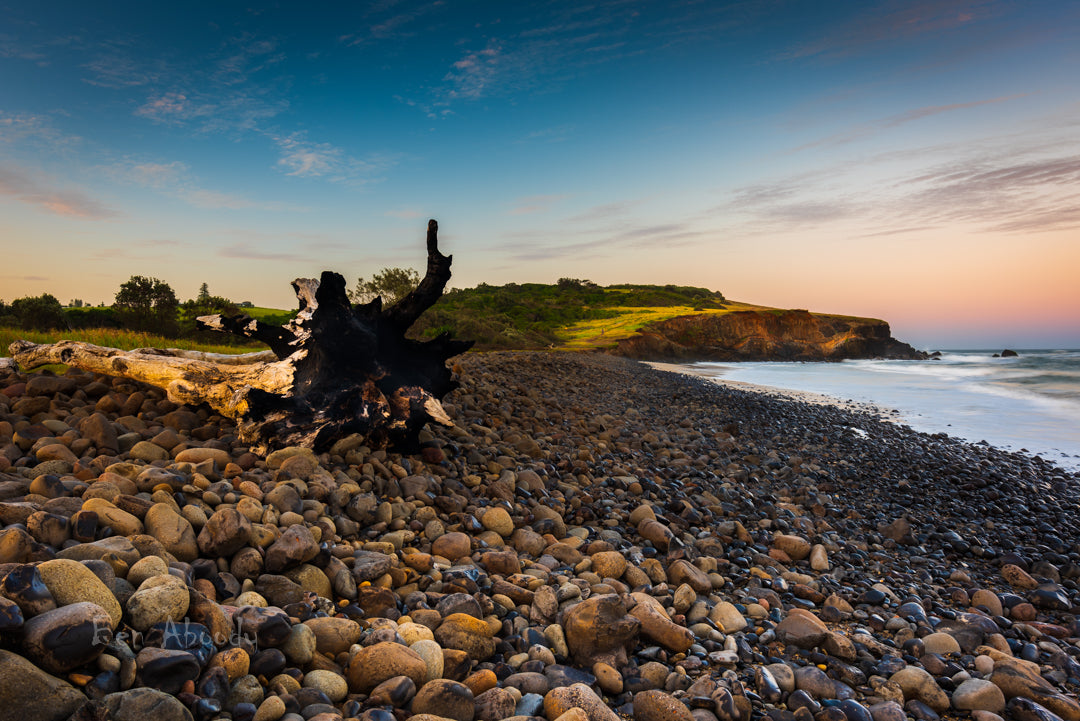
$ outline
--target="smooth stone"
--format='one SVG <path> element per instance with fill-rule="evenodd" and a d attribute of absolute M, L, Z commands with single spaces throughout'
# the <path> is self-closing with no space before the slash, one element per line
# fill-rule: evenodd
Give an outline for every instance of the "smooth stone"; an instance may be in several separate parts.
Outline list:
<path fill-rule="evenodd" d="M 36 616 L 24 623 L 22 645 L 28 656 L 40 667 L 53 673 L 61 673 L 69 671 L 96 659 L 112 639 L 112 620 L 101 606 L 88 602 L 78 602 L 61 607 Z"/>
<path fill-rule="evenodd" d="M 187 681 L 194 681 L 199 677 L 201 669 L 198 661 L 194 655 L 185 651 L 148 647 L 144 647 L 135 658 L 138 671 L 137 679 L 140 686 L 152 688 L 170 694 L 177 694 Z"/>
<path fill-rule="evenodd" d="M 165 548 L 180 561 L 189 562 L 197 558 L 199 554 L 199 548 L 195 531 L 189 520 L 175 511 L 166 503 L 155 503 L 147 512 L 144 518 L 146 533 L 160 541 Z"/>
<path fill-rule="evenodd" d="M 181 579 L 171 575 L 158 575 L 146 579 L 129 599 L 126 606 L 132 627 L 139 631 L 145 631 L 155 624 L 171 621 L 178 621 L 184 618 L 188 611 L 190 600 L 188 588 Z"/>
<path fill-rule="evenodd" d="M 112 721 L 146 721 L 150 718 L 154 721 L 194 721 L 191 712 L 175 697 L 157 690 L 148 688 L 137 688 L 108 695 L 102 700 L 102 704 L 108 712 Z"/>
<path fill-rule="evenodd" d="M 494 654 L 496 646 L 491 627 L 485 622 L 470 615 L 462 613 L 454 613 L 444 619 L 434 633 L 436 641 L 445 649 L 455 649 L 464 651 L 473 659 L 477 661 L 483 661 Z"/>
<path fill-rule="evenodd" d="M 338 674 L 328 670 L 315 669 L 307 672 L 304 676 L 302 684 L 304 688 L 313 688 L 325 694 L 331 701 L 336 703 L 344 700 L 348 693 L 348 685 L 346 680 Z"/>
<path fill-rule="evenodd" d="M 122 619 L 123 613 L 118 600 L 104 582 L 85 565 L 74 560 L 66 559 L 53 559 L 40 564 L 37 568 L 43 582 L 59 607 L 84 602 L 94 603 L 106 611 L 111 620 L 111 628 L 115 629 Z"/>
<path fill-rule="evenodd" d="M 351 658 L 346 671 L 349 688 L 354 692 L 365 694 L 387 679 L 401 675 L 409 677 L 417 687 L 421 687 L 427 679 L 428 667 L 418 653 L 403 645 L 391 642 L 382 642 L 359 649 Z"/>
<path fill-rule="evenodd" d="M 436 641 L 427 639 L 421 639 L 410 644 L 409 648 L 419 655 L 426 665 L 427 671 L 426 677 L 423 681 L 428 681 L 442 677 L 444 668 L 444 657 L 443 650 Z"/>
<path fill-rule="evenodd" d="M 428 682 L 418 690 L 412 701 L 411 706 L 413 713 L 425 713 L 436 714 L 455 721 L 473 721 L 475 713 L 475 700 L 472 691 L 462 683 L 446 679 L 436 679 Z"/>
<path fill-rule="evenodd" d="M 715 623 L 720 626 L 724 633 L 736 633 L 745 629 L 749 625 L 746 619 L 738 610 L 734 605 L 726 601 L 721 601 L 712 608 L 709 613 L 709 618 Z"/>
<path fill-rule="evenodd" d="M 491 688 L 475 697 L 475 714 L 478 721 L 500 721 L 514 715 L 517 703 L 517 697 L 506 688 Z"/>
<path fill-rule="evenodd" d="M 88 700 L 83 693 L 67 682 L 40 669 L 29 660 L 17 654 L 0 649 L 0 715 L 13 721 L 65 721 Z"/>
<path fill-rule="evenodd" d="M 399 707 L 406 706 L 416 693 L 416 685 L 409 677 L 403 675 L 390 678 L 376 686 L 369 695 L 369 703 Z"/>
<path fill-rule="evenodd" d="M 31 617 L 55 609 L 58 605 L 41 577 L 37 567 L 27 564 L 16 567 L 7 573 L 0 585 L 0 592 L 5 597 L 16 603 L 25 618 Z"/>
<path fill-rule="evenodd" d="M 956 654 L 961 654 L 961 649 L 959 643 L 953 636 L 943 632 L 932 633 L 922 638 L 924 645 L 924 654 L 937 654 L 941 655 Z"/>
<path fill-rule="evenodd" d="M 590 687 L 583 684 L 575 684 L 568 687 L 554 688 L 544 696 L 543 707 L 545 713 L 549 719 L 556 719 L 571 708 L 578 707 L 585 711 L 590 721 L 619 721 L 619 717 L 602 701 Z"/>
<path fill-rule="evenodd" d="M 641 623 L 637 618 L 628 614 L 624 602 L 613 593 L 591 597 L 573 606 L 566 614 L 563 623 L 563 629 L 571 656 L 582 666 L 590 667 L 594 664 L 601 663 L 617 668 L 626 664 L 629 651 L 636 642 Z"/>
<path fill-rule="evenodd" d="M 899 685 L 903 691 L 905 699 L 909 701 L 913 699 L 923 702 L 937 713 L 941 713 L 947 710 L 950 705 L 949 699 L 931 675 L 923 669 L 913 666 L 908 666 L 889 677 L 890 681 Z"/>
<path fill-rule="evenodd" d="M 959 710 L 973 711 L 978 710 L 1001 714 L 1005 709 L 1006 701 L 1001 689 L 991 682 L 983 679 L 969 679 L 964 681 L 953 691 L 951 700 L 953 707 Z"/>
<path fill-rule="evenodd" d="M 694 721 L 694 717 L 687 706 L 669 694 L 659 690 L 647 690 L 635 694 L 633 698 L 634 721 Z"/>

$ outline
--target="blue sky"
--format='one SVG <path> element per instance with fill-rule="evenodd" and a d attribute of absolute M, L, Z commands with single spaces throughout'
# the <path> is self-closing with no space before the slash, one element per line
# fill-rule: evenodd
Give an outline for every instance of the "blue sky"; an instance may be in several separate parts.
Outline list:
<path fill-rule="evenodd" d="M 747 302 L 887 318 L 898 337 L 926 347 L 1080 345 L 1080 281 L 1080 3 L 989 0 L 506 3 L 384 1 L 372 3 L 280 3 L 251 9 L 235 3 L 0 3 L 0 299 L 39 293 L 106 303 L 132 273 L 159 277 L 187 299 L 206 281 L 214 293 L 275 307 L 293 307 L 289 281 L 330 267 L 352 280 L 392 264 L 422 268 L 426 218 L 438 218 L 445 251 L 455 253 L 454 284 L 548 282 L 567 275 L 602 282 L 678 283 L 705 286 Z"/>

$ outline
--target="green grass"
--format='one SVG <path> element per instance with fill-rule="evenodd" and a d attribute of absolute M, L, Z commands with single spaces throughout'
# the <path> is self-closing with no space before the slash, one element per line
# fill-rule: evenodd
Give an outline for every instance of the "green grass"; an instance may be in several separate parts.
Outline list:
<path fill-rule="evenodd" d="M 762 307 L 726 300 L 724 308 L 697 308 L 689 306 L 623 307 L 612 308 L 619 314 L 611 318 L 582 321 L 558 330 L 556 334 L 565 349 L 576 350 L 601 349 L 614 346 L 618 341 L 630 337 L 649 324 L 680 316 L 693 315 L 719 315 L 742 310 L 761 310 Z"/>
<path fill-rule="evenodd" d="M 263 345 L 237 346 L 218 344 L 210 344 L 186 339 L 168 338 L 162 336 L 120 329 L 92 329 L 37 331 L 6 328 L 0 328 L 0 355 L 7 355 L 10 344 L 17 340 L 25 340 L 39 344 L 55 343 L 60 340 L 74 340 L 117 349 L 128 350 L 151 347 L 206 351 L 204 352 L 234 354 L 251 352 L 264 349 Z"/>

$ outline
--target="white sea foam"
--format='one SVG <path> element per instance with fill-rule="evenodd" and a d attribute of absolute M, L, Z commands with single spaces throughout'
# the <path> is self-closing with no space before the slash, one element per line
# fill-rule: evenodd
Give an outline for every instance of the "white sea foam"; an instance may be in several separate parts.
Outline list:
<path fill-rule="evenodd" d="M 982 440 L 1009 450 L 1026 450 L 1072 469 L 1080 469 L 1080 351 L 1023 351 L 1015 358 L 992 358 L 992 351 L 948 351 L 935 361 L 890 361 L 860 360 L 837 363 L 700 363 L 693 366 L 698 373 L 718 378 L 798 391 L 807 391 L 844 400 L 852 400 L 898 411 L 900 421 L 925 432 L 942 432 L 974 442 Z"/>

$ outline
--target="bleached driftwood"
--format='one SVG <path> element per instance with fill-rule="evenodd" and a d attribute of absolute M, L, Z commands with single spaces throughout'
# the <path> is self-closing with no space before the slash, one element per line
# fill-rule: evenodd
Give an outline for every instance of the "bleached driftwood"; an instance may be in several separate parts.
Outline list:
<path fill-rule="evenodd" d="M 452 426 L 439 400 L 457 385 L 446 365 L 447 359 L 468 349 L 472 342 L 452 340 L 447 333 L 425 343 L 404 337 L 408 328 L 440 297 L 450 276 L 451 256 L 442 256 L 437 247 L 437 223 L 433 219 L 427 228 L 428 272 L 415 290 L 384 310 L 380 297 L 365 305 L 350 305 L 343 276 L 326 270 L 319 279 L 296 279 L 292 284 L 299 302 L 299 315 L 284 327 L 260 322 L 245 315 L 199 317 L 200 326 L 264 341 L 272 350 L 233 356 L 172 349 L 141 349 L 126 351 L 73 341 L 40 345 L 18 340 L 9 347 L 13 357 L 25 369 L 57 362 L 94 372 L 141 381 L 164 389 L 172 402 L 188 404 L 206 403 L 222 415 L 236 420 L 241 439 L 260 451 L 297 444 L 323 450 L 340 437 L 361 432 L 374 444 L 406 448 L 416 446 L 419 430 L 429 421 Z"/>

